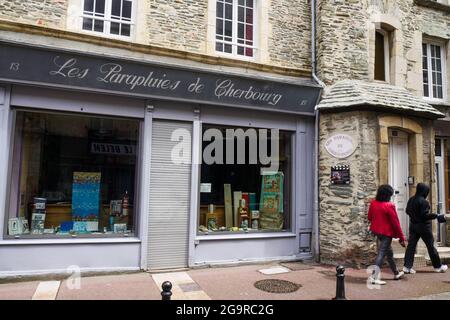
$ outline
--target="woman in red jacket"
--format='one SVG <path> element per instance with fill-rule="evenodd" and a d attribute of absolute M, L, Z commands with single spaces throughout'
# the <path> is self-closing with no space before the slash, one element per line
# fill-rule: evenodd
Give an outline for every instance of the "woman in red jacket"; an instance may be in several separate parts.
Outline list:
<path fill-rule="evenodd" d="M 391 244 L 393 238 L 399 238 L 401 246 L 405 247 L 405 238 L 401 228 L 395 206 L 390 200 L 394 192 L 393 188 L 389 185 L 381 185 L 378 189 L 376 199 L 372 201 L 369 208 L 368 217 L 370 223 L 370 230 L 376 235 L 378 242 L 378 252 L 375 264 L 376 264 L 375 272 L 373 274 L 370 279 L 372 284 L 386 284 L 386 282 L 380 279 L 380 272 L 383 262 L 385 256 L 394 275 L 394 279 L 397 280 L 404 276 L 404 272 L 398 270 L 393 257 L 393 252 Z"/>

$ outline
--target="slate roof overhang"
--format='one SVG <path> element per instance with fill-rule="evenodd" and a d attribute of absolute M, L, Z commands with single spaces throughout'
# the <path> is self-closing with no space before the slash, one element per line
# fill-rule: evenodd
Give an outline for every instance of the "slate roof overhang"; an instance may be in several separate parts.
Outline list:
<path fill-rule="evenodd" d="M 417 97 L 404 88 L 378 82 L 368 82 L 357 80 L 344 80 L 338 82 L 331 86 L 326 88 L 321 100 L 317 107 L 318 110 L 323 111 L 367 110 L 375 111 L 379 110 L 405 114 L 426 118 L 436 119 L 446 117 L 443 113 L 424 101 L 421 97 Z"/>

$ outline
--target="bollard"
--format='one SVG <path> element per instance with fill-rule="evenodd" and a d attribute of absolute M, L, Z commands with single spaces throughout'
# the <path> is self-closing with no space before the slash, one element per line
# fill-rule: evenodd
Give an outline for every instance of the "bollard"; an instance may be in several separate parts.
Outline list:
<path fill-rule="evenodd" d="M 172 290 L 172 285 L 170 281 L 165 281 L 162 285 L 162 289 L 163 291 L 161 292 L 162 300 L 171 300 L 171 294 L 172 296 L 171 288 Z"/>
<path fill-rule="evenodd" d="M 344 266 L 340 265 L 336 267 L 336 297 L 332 299 L 335 300 L 346 300 L 345 293 L 345 284 L 344 280 L 345 276 L 344 274 L 345 270 Z"/>

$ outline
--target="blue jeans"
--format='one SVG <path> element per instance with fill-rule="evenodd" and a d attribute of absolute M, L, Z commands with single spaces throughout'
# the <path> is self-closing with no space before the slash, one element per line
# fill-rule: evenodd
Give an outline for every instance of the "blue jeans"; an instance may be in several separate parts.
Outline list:
<path fill-rule="evenodd" d="M 378 245 L 378 252 L 377 257 L 375 263 L 378 268 L 375 272 L 374 274 L 375 278 L 378 278 L 379 274 L 380 271 L 383 264 L 384 257 L 386 256 L 389 265 L 393 273 L 396 275 L 399 273 L 393 257 L 393 250 L 391 245 L 392 241 L 392 238 L 384 235 L 377 235 Z"/>

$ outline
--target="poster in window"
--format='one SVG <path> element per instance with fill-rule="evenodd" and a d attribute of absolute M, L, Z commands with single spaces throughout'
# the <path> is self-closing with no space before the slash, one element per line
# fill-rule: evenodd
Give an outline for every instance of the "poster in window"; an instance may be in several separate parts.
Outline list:
<path fill-rule="evenodd" d="M 260 201 L 260 212 L 283 213 L 283 182 L 284 176 L 282 172 L 279 172 L 275 174 L 263 174 L 262 177 L 261 198 Z"/>
<path fill-rule="evenodd" d="M 284 176 L 282 172 L 279 172 L 275 174 L 266 174 L 262 175 L 262 180 L 260 204 L 260 210 L 259 228 L 269 230 L 281 230 L 284 224 L 283 207 L 283 186 Z"/>
<path fill-rule="evenodd" d="M 96 221 L 98 218 L 100 207 L 100 192 L 101 172 L 74 172 L 73 176 L 72 197 L 72 219 L 75 221 Z"/>

